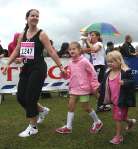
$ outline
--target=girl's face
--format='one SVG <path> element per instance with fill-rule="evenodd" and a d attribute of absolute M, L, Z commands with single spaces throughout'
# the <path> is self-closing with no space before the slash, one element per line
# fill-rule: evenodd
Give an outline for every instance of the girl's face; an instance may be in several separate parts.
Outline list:
<path fill-rule="evenodd" d="M 89 36 L 89 38 L 91 42 L 92 43 L 96 43 L 98 40 L 98 38 L 95 33 L 92 32 Z"/>
<path fill-rule="evenodd" d="M 32 10 L 29 15 L 26 19 L 28 23 L 28 25 L 36 26 L 38 24 L 39 18 L 39 12 L 35 10 Z"/>
<path fill-rule="evenodd" d="M 78 49 L 76 45 L 74 44 L 70 44 L 70 47 L 68 51 L 69 51 L 70 56 L 74 58 L 80 56 L 80 52 L 81 54 L 80 50 L 82 49 Z"/>
<path fill-rule="evenodd" d="M 115 70 L 120 69 L 120 65 L 117 61 L 109 59 L 108 58 L 107 63 L 108 67 L 113 70 Z"/>

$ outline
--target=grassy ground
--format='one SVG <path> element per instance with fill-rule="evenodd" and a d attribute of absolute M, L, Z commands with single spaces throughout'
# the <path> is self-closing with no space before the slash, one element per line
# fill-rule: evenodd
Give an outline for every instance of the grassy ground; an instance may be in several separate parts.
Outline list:
<path fill-rule="evenodd" d="M 79 103 L 76 111 L 73 128 L 73 133 L 68 135 L 62 135 L 55 133 L 55 128 L 59 127 L 64 125 L 66 120 L 67 106 L 67 99 L 59 97 L 54 93 L 51 99 L 40 99 L 40 102 L 50 108 L 51 110 L 49 114 L 45 120 L 44 123 L 38 126 L 40 132 L 36 136 L 32 136 L 27 138 L 19 138 L 18 133 L 26 128 L 27 124 L 25 121 L 25 115 L 23 110 L 16 101 L 15 96 L 11 96 L 7 95 L 5 96 L 5 100 L 0 107 L 0 149 L 138 149 L 138 126 L 137 124 L 131 132 L 123 132 L 124 138 L 124 142 L 119 145 L 115 145 L 109 144 L 109 140 L 111 139 L 114 134 L 114 123 L 111 117 L 111 112 L 99 113 L 99 116 L 102 120 L 104 124 L 103 130 L 98 134 L 89 134 L 89 128 L 92 122 L 90 118 L 87 113 L 83 112 Z M 132 108 L 129 112 L 129 116 L 138 119 L 138 108 Z M 95 108 L 95 99 L 92 99 L 91 102 Z"/>

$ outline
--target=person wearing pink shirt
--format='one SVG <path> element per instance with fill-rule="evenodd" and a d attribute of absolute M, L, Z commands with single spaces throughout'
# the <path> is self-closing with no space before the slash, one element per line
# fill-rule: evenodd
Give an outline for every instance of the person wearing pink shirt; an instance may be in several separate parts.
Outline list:
<path fill-rule="evenodd" d="M 86 112 L 88 112 L 90 116 L 93 120 L 94 122 L 91 128 L 90 129 L 90 133 L 96 133 L 101 130 L 101 129 L 103 126 L 103 124 L 95 112 L 91 107 L 89 102 L 90 98 L 90 94 L 97 94 L 99 86 L 97 75 L 92 64 L 81 54 L 82 52 L 80 44 L 77 42 L 71 42 L 70 44 L 69 53 L 71 57 L 71 60 L 67 67 L 66 73 L 62 76 L 66 79 L 69 79 L 69 94 L 70 96 L 68 105 L 67 122 L 65 126 L 61 127 L 56 129 L 56 132 L 62 134 L 67 134 L 72 132 L 72 125 L 74 117 L 74 110 L 75 112 L 77 102 L 80 101 L 82 104 L 82 106 Z"/>
<path fill-rule="evenodd" d="M 8 56 L 10 56 L 17 45 L 18 40 L 20 35 L 22 34 L 20 33 L 16 33 L 15 32 L 13 41 L 8 44 Z"/>
<path fill-rule="evenodd" d="M 115 135 L 110 141 L 110 143 L 115 144 L 121 144 L 119 143 L 123 142 L 122 129 L 122 123 L 123 121 L 127 123 L 126 130 L 130 130 L 135 123 L 136 123 L 136 119 L 132 119 L 128 118 L 128 111 L 129 107 L 135 107 L 136 105 L 136 101 L 135 84 L 132 73 L 131 69 L 126 65 L 120 52 L 115 50 L 113 51 L 108 53 L 107 56 L 107 60 L 108 70 L 105 75 L 104 81 L 101 84 L 100 91 L 99 89 L 100 94 L 99 98 L 100 98 L 104 99 L 103 103 L 108 104 L 112 104 L 112 111 L 113 119 L 115 123 Z"/>

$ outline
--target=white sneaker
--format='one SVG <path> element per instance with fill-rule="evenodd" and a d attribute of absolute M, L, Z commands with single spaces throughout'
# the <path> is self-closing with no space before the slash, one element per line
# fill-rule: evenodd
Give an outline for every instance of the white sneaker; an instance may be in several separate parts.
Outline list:
<path fill-rule="evenodd" d="M 43 112 L 39 112 L 39 117 L 38 115 L 37 123 L 39 124 L 43 122 L 46 116 L 46 114 L 47 116 L 50 110 L 49 108 L 45 107 L 44 108 Z"/>
<path fill-rule="evenodd" d="M 36 129 L 32 127 L 31 126 L 30 124 L 23 132 L 19 133 L 19 135 L 17 136 L 22 137 L 28 137 L 32 135 L 34 135 L 38 133 L 38 129 L 36 127 Z"/>

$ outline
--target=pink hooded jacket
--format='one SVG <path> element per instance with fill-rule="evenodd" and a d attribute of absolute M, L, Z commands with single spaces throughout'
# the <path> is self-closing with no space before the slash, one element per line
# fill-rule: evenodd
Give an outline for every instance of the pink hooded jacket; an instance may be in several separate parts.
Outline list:
<path fill-rule="evenodd" d="M 94 92 L 98 89 L 99 85 L 99 83 L 97 77 L 96 71 L 94 69 L 93 65 L 82 55 L 79 57 L 74 59 L 72 58 L 67 68 L 67 74 L 63 77 L 67 79 L 69 78 L 69 93 L 75 95 L 87 95 Z"/>

